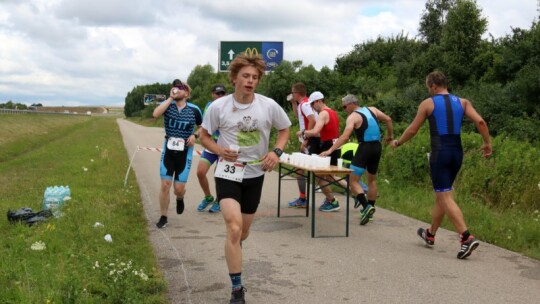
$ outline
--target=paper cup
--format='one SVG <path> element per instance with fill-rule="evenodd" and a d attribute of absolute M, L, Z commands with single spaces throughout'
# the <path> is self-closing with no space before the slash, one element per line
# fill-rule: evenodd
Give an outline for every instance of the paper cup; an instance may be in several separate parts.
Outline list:
<path fill-rule="evenodd" d="M 338 158 L 337 161 L 337 166 L 340 168 L 344 167 L 343 166 L 343 160 L 342 158 Z"/>

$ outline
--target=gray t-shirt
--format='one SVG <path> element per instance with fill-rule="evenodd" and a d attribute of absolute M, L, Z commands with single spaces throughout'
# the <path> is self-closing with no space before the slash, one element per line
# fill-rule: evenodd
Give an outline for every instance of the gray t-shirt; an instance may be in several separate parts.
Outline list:
<path fill-rule="evenodd" d="M 280 130 L 290 127 L 291 123 L 287 115 L 280 105 L 272 99 L 259 94 L 255 94 L 254 101 L 249 105 L 240 104 L 234 101 L 232 93 L 213 102 L 212 106 L 208 108 L 204 116 L 202 126 L 211 134 L 219 129 L 220 135 L 217 144 L 223 147 L 228 147 L 233 144 L 240 146 L 239 162 L 244 162 L 248 163 L 245 171 L 244 178 L 253 178 L 265 174 L 258 162 L 269 150 L 269 146 L 270 132 L 272 127 Z"/>

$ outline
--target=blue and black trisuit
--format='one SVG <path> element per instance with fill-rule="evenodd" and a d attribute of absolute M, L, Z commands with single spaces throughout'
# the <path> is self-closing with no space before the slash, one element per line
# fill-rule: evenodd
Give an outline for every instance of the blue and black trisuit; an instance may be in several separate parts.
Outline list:
<path fill-rule="evenodd" d="M 181 109 L 178 108 L 175 102 L 171 102 L 164 114 L 165 140 L 161 157 L 160 170 L 160 175 L 161 179 L 165 179 L 172 180 L 174 177 L 174 182 L 186 183 L 188 178 L 191 167 L 192 159 L 193 146 L 185 147 L 184 151 L 175 151 L 167 149 L 167 141 L 170 137 L 183 138 L 186 142 L 190 135 L 194 134 L 195 126 L 202 125 L 202 113 L 197 105 L 187 102 L 185 107 Z"/>
<path fill-rule="evenodd" d="M 459 97 L 451 94 L 446 94 L 442 95 L 434 95 L 432 98 L 434 105 L 434 110 L 428 118 L 429 122 L 431 139 L 431 152 L 429 160 L 430 164 L 432 184 L 435 192 L 444 192 L 451 191 L 453 183 L 461 167 L 463 156 L 463 152 L 460 134 L 464 111 L 461 103 Z"/>
<path fill-rule="evenodd" d="M 355 131 L 359 144 L 350 167 L 353 171 L 353 174 L 360 176 L 367 170 L 370 174 L 376 175 L 381 157 L 382 147 L 380 140 L 381 136 L 379 125 L 373 112 L 366 107 L 362 107 L 354 111 L 351 115 L 361 115 L 363 120 L 361 126 L 357 129 Z"/>

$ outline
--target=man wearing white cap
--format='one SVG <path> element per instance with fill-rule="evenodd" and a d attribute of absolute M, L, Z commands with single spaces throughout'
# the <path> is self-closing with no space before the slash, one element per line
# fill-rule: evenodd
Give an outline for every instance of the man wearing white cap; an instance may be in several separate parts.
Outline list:
<path fill-rule="evenodd" d="M 311 106 L 318 114 L 317 120 L 313 129 L 300 132 L 303 137 L 308 138 L 318 135 L 320 135 L 320 144 L 317 151 L 309 151 L 315 154 L 318 154 L 330 148 L 339 136 L 339 117 L 335 111 L 327 106 L 324 101 L 324 95 L 318 91 L 314 91 L 309 97 L 309 103 Z M 340 209 L 339 203 L 335 197 L 334 197 L 330 187 L 324 187 L 329 183 L 323 180 L 319 180 L 319 184 L 322 188 L 323 193 L 326 197 L 323 203 L 319 208 L 320 211 L 327 212 L 332 212 Z M 340 154 L 338 150 L 331 154 L 331 164 L 336 165 Z M 324 177 L 324 179 L 332 179 L 331 175 Z"/>

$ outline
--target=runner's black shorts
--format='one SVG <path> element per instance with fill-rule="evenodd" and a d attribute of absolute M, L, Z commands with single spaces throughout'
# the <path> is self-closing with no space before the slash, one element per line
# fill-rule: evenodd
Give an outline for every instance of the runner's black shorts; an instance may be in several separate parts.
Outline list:
<path fill-rule="evenodd" d="M 351 164 L 351 169 L 353 165 L 354 166 L 362 169 L 366 169 L 368 173 L 374 175 L 377 173 L 379 164 L 381 158 L 382 150 L 382 144 L 378 141 L 373 141 L 371 142 L 360 142 Z"/>
<path fill-rule="evenodd" d="M 246 214 L 254 214 L 257 210 L 260 201 L 264 179 L 264 174 L 254 178 L 246 178 L 239 182 L 229 180 L 221 178 L 215 178 L 217 196 L 217 200 L 220 201 L 227 198 L 231 198 L 240 203 L 241 209 L 241 213 Z"/>

